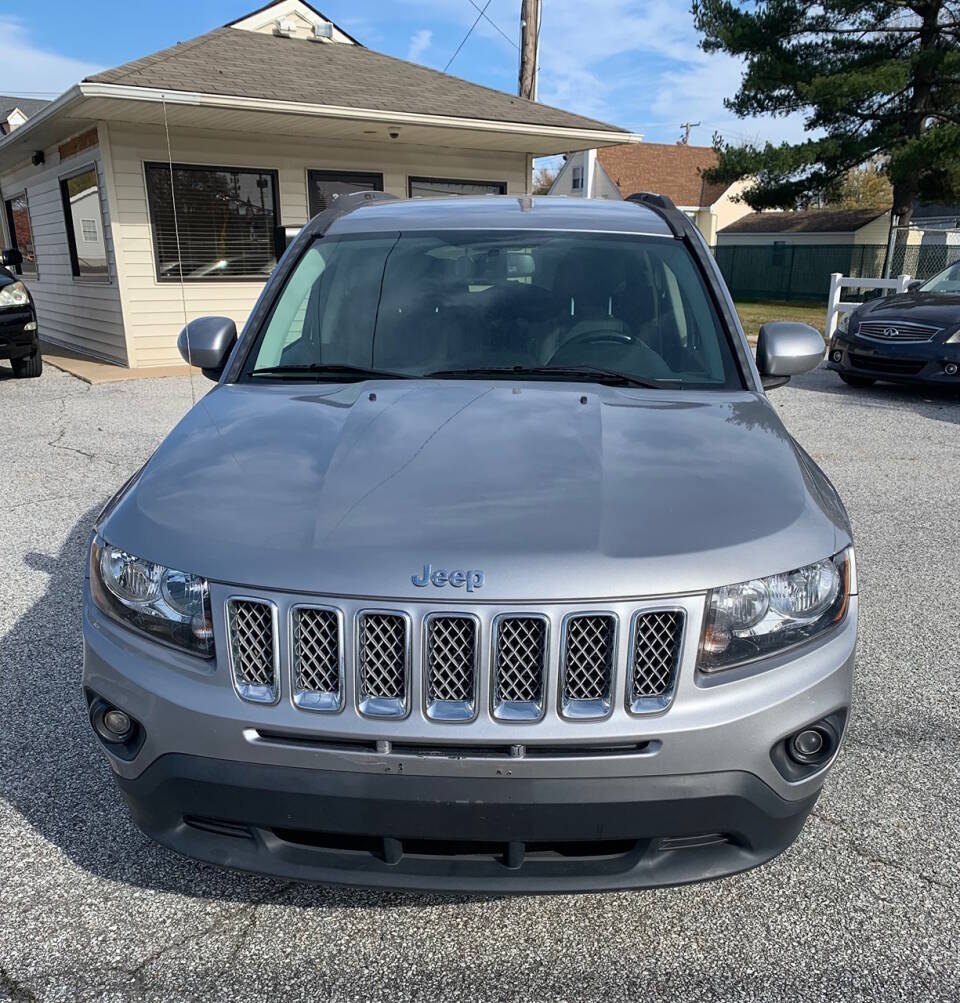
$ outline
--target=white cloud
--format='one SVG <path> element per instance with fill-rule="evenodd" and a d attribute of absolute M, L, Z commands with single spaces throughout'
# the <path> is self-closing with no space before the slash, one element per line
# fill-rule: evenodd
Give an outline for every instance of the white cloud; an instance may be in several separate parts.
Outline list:
<path fill-rule="evenodd" d="M 35 44 L 23 22 L 17 17 L 5 14 L 0 16 L 0 36 L 3 40 L 4 74 L 2 83 L 5 90 L 9 88 L 18 94 L 52 99 L 83 78 L 99 71 L 103 67 L 41 48 Z"/>
<path fill-rule="evenodd" d="M 420 29 L 414 33 L 410 40 L 406 58 L 412 62 L 418 62 L 422 56 L 430 46 L 433 35 L 433 31 L 426 29 Z"/>

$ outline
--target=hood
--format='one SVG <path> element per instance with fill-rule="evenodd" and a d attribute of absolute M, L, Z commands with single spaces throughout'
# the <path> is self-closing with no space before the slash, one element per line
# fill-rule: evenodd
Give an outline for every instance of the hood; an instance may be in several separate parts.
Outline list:
<path fill-rule="evenodd" d="M 960 323 L 960 294 L 911 292 L 892 296 L 880 297 L 869 301 L 854 313 L 858 321 L 874 321 L 895 320 L 934 325 L 943 327 Z"/>
<path fill-rule="evenodd" d="M 482 571 L 486 584 L 471 599 L 498 600 L 611 598 L 687 592 L 789 569 L 831 555 L 847 543 L 845 519 L 812 461 L 798 450 L 763 395 L 748 393 L 679 393 L 558 384 L 463 381 L 383 381 L 335 387 L 220 385 L 178 424 L 99 528 L 108 541 L 156 562 L 233 584 L 327 594 L 463 601 L 463 589 L 414 586 L 427 563 L 435 570 Z"/>

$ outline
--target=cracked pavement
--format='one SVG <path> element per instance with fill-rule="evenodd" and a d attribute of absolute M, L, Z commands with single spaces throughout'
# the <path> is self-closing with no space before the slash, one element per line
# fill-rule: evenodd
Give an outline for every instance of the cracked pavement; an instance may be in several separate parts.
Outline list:
<path fill-rule="evenodd" d="M 189 379 L 160 379 L 90 386 L 49 368 L 39 380 L 14 381 L 0 365 L 0 926 L 0 1000 L 35 1001 L 472 1000 L 708 1000 L 867 999 L 960 1000 L 960 634 L 958 629 L 960 454 L 960 399 L 889 387 L 855 390 L 821 370 L 770 394 L 786 425 L 834 480 L 855 522 L 861 585 L 861 626 L 857 694 L 848 742 L 814 813 L 794 847 L 765 868 L 705 885 L 656 891 L 556 897 L 450 897 L 305 886 L 223 871 L 184 859 L 151 843 L 132 826 L 86 723 L 80 691 L 80 597 L 88 533 L 99 507 L 144 460 L 192 402 Z"/>

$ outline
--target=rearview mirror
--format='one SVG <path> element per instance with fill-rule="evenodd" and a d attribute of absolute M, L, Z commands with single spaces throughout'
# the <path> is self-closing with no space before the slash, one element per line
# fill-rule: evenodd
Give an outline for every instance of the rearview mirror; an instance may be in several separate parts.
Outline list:
<path fill-rule="evenodd" d="M 23 259 L 21 252 L 15 248 L 8 248 L 0 252 L 0 265 L 10 267 L 18 267 L 22 265 Z"/>
<path fill-rule="evenodd" d="M 913 279 L 908 282 L 906 288 L 908 292 L 916 291 L 924 284 L 926 280 L 917 278 L 918 279 Z"/>
<path fill-rule="evenodd" d="M 176 345 L 182 357 L 188 364 L 200 367 L 206 377 L 214 381 L 218 380 L 233 348 L 237 340 L 237 331 L 235 322 L 229 318 L 217 316 L 208 316 L 191 321 L 181 331 Z"/>
<path fill-rule="evenodd" d="M 815 369 L 823 359 L 826 346 L 819 332 L 809 325 L 793 322 L 771 322 L 760 327 L 756 356 L 757 366 L 765 389 L 781 386 L 789 381 L 790 377 Z"/>

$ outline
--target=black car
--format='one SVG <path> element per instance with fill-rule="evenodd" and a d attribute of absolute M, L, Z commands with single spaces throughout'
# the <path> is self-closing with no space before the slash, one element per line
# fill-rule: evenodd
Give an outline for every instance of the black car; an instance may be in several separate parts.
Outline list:
<path fill-rule="evenodd" d="M 868 386 L 879 380 L 899 382 L 933 384 L 960 389 L 960 262 L 956 262 L 925 282 L 918 282 L 906 293 L 870 300 L 842 319 L 830 343 L 827 368 L 837 371 L 843 381 L 854 386 Z"/>
<path fill-rule="evenodd" d="M 14 249 L 8 249 L 0 253 L 0 359 L 10 359 L 15 376 L 19 378 L 40 377 L 42 370 L 42 359 L 40 351 L 35 306 L 30 292 L 21 280 L 10 271 L 10 267 L 15 267 L 23 261 L 20 252 Z"/>

